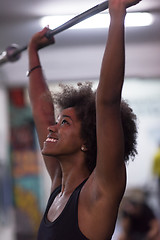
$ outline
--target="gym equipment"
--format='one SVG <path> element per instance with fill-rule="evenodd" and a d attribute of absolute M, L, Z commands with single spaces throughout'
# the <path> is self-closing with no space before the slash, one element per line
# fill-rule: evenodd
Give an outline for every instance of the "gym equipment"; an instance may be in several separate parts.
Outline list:
<path fill-rule="evenodd" d="M 105 1 L 95 6 L 80 14 L 74 17 L 65 23 L 58 27 L 52 30 L 49 29 L 47 33 L 46 32 L 46 37 L 49 39 L 53 36 L 71 27 L 88 18 L 94 15 L 103 11 L 108 8 L 108 1 Z M 1 53 L 0 54 L 0 65 L 5 63 L 8 62 L 12 62 L 17 61 L 20 57 L 22 52 L 27 49 L 28 46 L 27 45 L 23 47 L 20 48 L 17 44 L 12 44 L 11 46 L 7 47 L 7 49 Z"/>

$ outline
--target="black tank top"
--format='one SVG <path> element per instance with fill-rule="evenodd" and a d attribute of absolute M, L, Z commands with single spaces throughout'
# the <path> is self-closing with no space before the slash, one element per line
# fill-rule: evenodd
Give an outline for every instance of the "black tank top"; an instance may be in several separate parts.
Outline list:
<path fill-rule="evenodd" d="M 47 219 L 47 216 L 49 209 L 55 198 L 61 190 L 61 186 L 60 186 L 54 190 L 50 197 L 48 201 L 47 207 L 41 222 L 38 234 L 38 236 L 37 240 L 88 240 L 81 232 L 78 225 L 78 200 L 80 192 L 86 180 L 84 180 L 74 191 L 71 195 L 65 207 L 62 212 L 55 221 L 51 222 Z"/>

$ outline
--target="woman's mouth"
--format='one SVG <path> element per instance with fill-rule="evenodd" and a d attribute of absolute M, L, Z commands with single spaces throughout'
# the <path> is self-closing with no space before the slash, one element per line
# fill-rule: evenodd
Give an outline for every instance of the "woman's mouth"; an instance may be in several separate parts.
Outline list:
<path fill-rule="evenodd" d="M 54 142 L 54 143 L 58 141 L 58 139 L 54 138 L 49 138 L 49 136 L 46 140 L 46 142 Z"/>

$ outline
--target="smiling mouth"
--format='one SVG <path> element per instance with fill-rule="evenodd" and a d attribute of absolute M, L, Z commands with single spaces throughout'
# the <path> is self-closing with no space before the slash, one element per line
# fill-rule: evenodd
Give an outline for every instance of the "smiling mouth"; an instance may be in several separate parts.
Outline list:
<path fill-rule="evenodd" d="M 54 143 L 58 141 L 58 139 L 52 138 L 48 138 L 47 137 L 46 142 L 54 142 Z"/>

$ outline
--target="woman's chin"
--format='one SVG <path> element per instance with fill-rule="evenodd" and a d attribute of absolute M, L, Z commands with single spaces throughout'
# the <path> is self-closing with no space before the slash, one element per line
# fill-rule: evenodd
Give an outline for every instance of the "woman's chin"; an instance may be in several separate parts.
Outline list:
<path fill-rule="evenodd" d="M 53 153 L 50 152 L 43 148 L 41 151 L 42 155 L 45 156 L 52 156 L 53 157 L 54 156 Z"/>
<path fill-rule="evenodd" d="M 43 148 L 41 151 L 42 155 L 48 155 L 46 150 Z"/>

